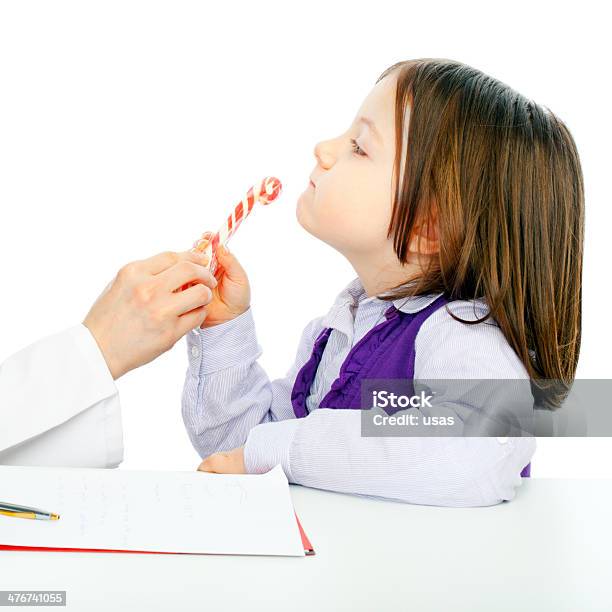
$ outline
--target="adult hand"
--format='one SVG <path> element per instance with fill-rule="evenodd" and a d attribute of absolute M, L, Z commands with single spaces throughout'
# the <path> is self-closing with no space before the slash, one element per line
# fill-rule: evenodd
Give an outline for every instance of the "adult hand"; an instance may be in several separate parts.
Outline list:
<path fill-rule="evenodd" d="M 93 335 L 104 356 L 112 376 L 115 380 L 127 372 L 151 361 L 168 350 L 189 331 L 202 324 L 207 315 L 206 306 L 212 298 L 212 290 L 218 283 L 205 266 L 208 260 L 203 255 L 189 252 L 164 252 L 148 259 L 132 262 L 122 267 L 94 304 L 83 322 Z M 181 286 L 193 282 L 193 286 L 180 292 Z"/>

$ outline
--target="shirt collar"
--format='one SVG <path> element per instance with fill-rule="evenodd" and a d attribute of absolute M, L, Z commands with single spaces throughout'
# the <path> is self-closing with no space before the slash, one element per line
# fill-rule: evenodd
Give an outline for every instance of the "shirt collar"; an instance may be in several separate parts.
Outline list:
<path fill-rule="evenodd" d="M 405 313 L 415 313 L 420 311 L 428 306 L 441 295 L 441 293 L 404 297 L 391 301 L 381 300 L 376 296 L 372 296 L 368 297 L 359 277 L 357 276 L 345 286 L 343 290 L 338 294 L 331 309 L 323 319 L 321 324 L 325 327 L 337 327 L 339 315 L 344 311 L 350 312 L 350 309 L 371 302 L 376 302 L 383 306 L 385 311 L 392 306 Z"/>

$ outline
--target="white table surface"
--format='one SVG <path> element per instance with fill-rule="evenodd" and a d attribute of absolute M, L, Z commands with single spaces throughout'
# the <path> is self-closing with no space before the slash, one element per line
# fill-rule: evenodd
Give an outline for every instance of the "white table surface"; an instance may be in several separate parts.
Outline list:
<path fill-rule="evenodd" d="M 612 611 L 612 479 L 525 479 L 513 501 L 482 508 L 439 508 L 372 499 L 290 485 L 297 514 L 316 551 L 316 556 L 288 557 L 37 552 L 0 551 L 0 590 L 67 590 L 67 610 L 164 610 L 237 610 L 383 611 L 408 610 L 445 612 L 449 610 L 484 611 Z M 19 610 L 41 609 L 27 606 Z"/>

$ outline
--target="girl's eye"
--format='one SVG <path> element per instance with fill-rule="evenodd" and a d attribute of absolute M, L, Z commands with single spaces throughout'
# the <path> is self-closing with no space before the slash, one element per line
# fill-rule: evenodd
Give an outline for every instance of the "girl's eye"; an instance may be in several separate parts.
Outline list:
<path fill-rule="evenodd" d="M 353 150 L 357 155 L 362 156 L 367 156 L 367 155 L 364 150 L 360 148 L 355 139 L 351 139 L 350 141 L 353 147 Z"/>

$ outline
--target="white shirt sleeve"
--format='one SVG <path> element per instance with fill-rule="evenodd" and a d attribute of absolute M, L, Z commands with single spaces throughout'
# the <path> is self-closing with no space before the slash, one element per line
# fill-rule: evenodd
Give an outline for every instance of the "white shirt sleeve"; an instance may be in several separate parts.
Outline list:
<path fill-rule="evenodd" d="M 295 419 L 290 396 L 297 371 L 309 357 L 316 335 L 320 330 L 321 317 L 314 319 L 307 324 L 302 333 L 294 363 L 284 377 L 270 381 L 265 371 L 257 362 L 263 350 L 258 343 L 251 307 L 246 312 L 231 321 L 204 329 L 197 328 L 186 335 L 189 365 L 186 374 L 182 398 L 182 416 L 192 444 L 202 458 L 219 451 L 232 449 L 244 444 L 252 428 L 261 423 L 272 422 L 283 422 L 288 419 Z"/>
<path fill-rule="evenodd" d="M 123 459 L 123 440 L 120 403 L 117 389 L 98 345 L 86 326 L 80 324 L 61 332 L 44 338 L 8 358 L 0 367 L 0 464 L 60 466 L 75 467 L 116 467 Z"/>
<path fill-rule="evenodd" d="M 441 437 L 361 437 L 361 411 L 318 408 L 302 419 L 257 425 L 251 432 L 245 447 L 245 465 L 249 473 L 265 473 L 280 462 L 290 482 L 311 487 L 418 504 L 457 507 L 490 506 L 515 497 L 515 488 L 521 485 L 520 472 L 533 456 L 535 444 L 532 438 L 508 438 L 504 445 L 495 438 Z"/>

